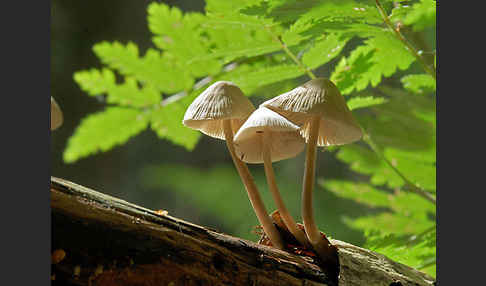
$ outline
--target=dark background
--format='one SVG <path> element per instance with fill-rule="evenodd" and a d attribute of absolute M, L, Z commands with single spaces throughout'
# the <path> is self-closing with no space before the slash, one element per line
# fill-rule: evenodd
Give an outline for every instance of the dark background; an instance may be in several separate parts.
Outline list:
<path fill-rule="evenodd" d="M 165 140 L 160 139 L 149 129 L 107 152 L 98 153 L 70 164 L 63 163 L 62 156 L 69 138 L 85 116 L 103 110 L 106 105 L 101 98 L 86 96 L 73 79 L 73 72 L 102 67 L 92 50 L 93 45 L 102 41 L 126 43 L 130 41 L 136 43 L 142 56 L 147 48 L 153 47 L 146 20 L 146 8 L 151 1 L 123 1 L 117 0 L 91 1 L 57 0 L 51 2 L 51 94 L 57 101 L 64 113 L 64 124 L 51 134 L 51 175 L 69 180 L 85 186 L 155 210 L 166 209 L 171 215 L 255 241 L 259 237 L 252 233 L 252 227 L 257 225 L 256 217 L 252 212 L 242 184 L 239 180 L 223 141 L 203 136 L 194 150 L 190 152 Z M 329 236 L 360 245 L 365 241 L 361 231 L 351 229 L 344 224 L 346 218 L 362 215 L 377 210 L 367 209 L 350 201 L 337 198 L 316 185 L 315 207 L 317 219 L 322 230 Z M 278 182 L 290 210 L 300 222 L 300 197 L 304 160 L 304 153 L 293 159 L 274 164 Z M 317 178 L 333 178 L 357 176 L 349 171 L 347 166 L 336 160 L 331 152 L 318 152 Z M 220 195 L 212 197 L 210 192 L 202 194 L 201 183 L 217 188 L 220 184 L 217 176 L 203 180 L 206 173 L 214 168 L 232 169 L 228 198 Z M 250 169 L 256 178 L 269 212 L 275 209 L 267 190 L 262 165 L 249 165 Z M 185 11 L 204 11 L 204 1 L 164 1 L 170 5 L 174 5 Z M 146 177 L 146 166 L 164 166 L 157 178 L 161 182 L 172 182 L 161 186 Z M 202 173 L 202 178 L 196 179 L 195 172 Z M 207 195 L 210 202 L 200 199 Z M 260 99 L 252 97 L 254 103 Z M 190 172 L 183 168 L 190 167 Z M 179 174 L 181 179 L 176 179 Z"/>

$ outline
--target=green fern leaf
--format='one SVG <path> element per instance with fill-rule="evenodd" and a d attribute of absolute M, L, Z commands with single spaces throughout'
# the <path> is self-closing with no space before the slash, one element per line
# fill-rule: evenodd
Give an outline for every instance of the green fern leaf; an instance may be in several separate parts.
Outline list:
<path fill-rule="evenodd" d="M 385 98 L 381 97 L 366 96 L 364 97 L 354 97 L 348 100 L 347 104 L 350 110 L 356 110 L 354 109 L 364 108 L 381 104 L 385 103 L 387 101 Z"/>
<path fill-rule="evenodd" d="M 129 43 L 125 46 L 118 42 L 111 43 L 103 42 L 95 45 L 93 49 L 97 56 L 109 67 L 118 71 L 123 75 L 127 76 L 131 76 L 143 83 L 153 86 L 163 92 L 170 93 L 174 93 L 181 90 L 191 88 L 195 80 L 190 76 L 190 72 L 185 69 L 179 68 L 170 58 L 169 54 L 162 55 L 158 52 L 152 49 L 148 50 L 144 57 L 140 58 L 138 54 L 138 48 L 134 43 Z"/>
<path fill-rule="evenodd" d="M 432 0 L 421 0 L 420 2 L 413 5 L 404 20 L 404 24 L 408 25 L 412 25 L 413 30 L 417 31 L 422 30 L 428 27 L 436 27 L 436 1 Z"/>
<path fill-rule="evenodd" d="M 415 59 L 400 41 L 388 30 L 382 30 L 373 37 L 365 41 L 365 45 L 362 45 L 355 49 L 348 58 L 343 58 L 339 63 L 332 75 L 330 80 L 334 81 L 343 94 L 349 94 L 354 90 L 359 91 L 364 89 L 369 85 L 376 86 L 380 83 L 383 76 L 386 77 L 391 76 L 398 69 L 407 69 Z"/>
<path fill-rule="evenodd" d="M 188 150 L 192 150 L 197 143 L 200 136 L 200 132 L 190 129 L 182 124 L 183 118 L 186 110 L 194 96 L 187 96 L 182 100 L 175 101 L 165 105 L 160 108 L 153 111 L 150 119 L 151 125 L 151 129 L 154 130 L 159 137 L 167 139 L 175 144 L 183 146 Z"/>
<path fill-rule="evenodd" d="M 378 230 L 370 230 L 366 232 L 367 241 L 364 247 L 382 254 L 394 260 L 421 270 L 434 277 L 436 276 L 435 270 L 436 258 L 436 232 L 435 227 L 418 235 L 414 234 L 399 235 L 392 233 L 388 233 Z"/>
<path fill-rule="evenodd" d="M 225 74 L 222 78 L 233 82 L 238 85 L 247 96 L 251 96 L 255 91 L 263 86 L 277 82 L 298 77 L 305 74 L 305 70 L 294 64 L 282 64 L 270 66 L 254 67 L 247 65 L 240 66 L 234 70 Z"/>
<path fill-rule="evenodd" d="M 409 90 L 417 94 L 423 94 L 428 92 L 432 92 L 436 90 L 436 82 L 434 78 L 428 74 L 416 74 L 412 75 L 409 75 L 402 77 L 401 81 L 404 87 Z"/>
<path fill-rule="evenodd" d="M 212 60 L 208 60 L 193 62 L 189 62 L 189 60 L 207 53 L 211 44 L 208 38 L 202 35 L 203 31 L 202 24 L 207 21 L 207 17 L 199 13 L 187 13 L 183 14 L 177 7 L 171 7 L 162 3 L 151 3 L 148 8 L 148 21 L 150 30 L 154 33 L 153 42 L 161 49 L 168 52 L 180 62 L 181 67 L 189 70 L 194 77 L 198 77 L 219 72 L 222 67 L 219 62 Z"/>
<path fill-rule="evenodd" d="M 337 56 L 342 50 L 349 39 L 342 38 L 337 34 L 329 34 L 320 39 L 317 40 L 313 47 L 308 50 L 303 56 L 302 59 L 303 64 L 307 66 L 308 68 L 313 69 L 325 64 Z"/>
<path fill-rule="evenodd" d="M 143 130 L 148 126 L 148 115 L 135 109 L 116 107 L 108 107 L 105 111 L 89 115 L 81 121 L 74 133 L 69 139 L 64 153 L 63 158 L 66 163 L 72 163 L 86 156 L 100 152 L 104 152 L 113 148 L 114 146 L 123 144 L 130 138 L 134 136 Z"/>
<path fill-rule="evenodd" d="M 95 96 L 106 93 L 116 85 L 115 75 L 110 69 L 104 68 L 101 71 L 93 68 L 89 70 L 76 72 L 73 77 L 76 83 L 80 86 L 83 91 L 87 92 L 88 95 Z"/>
<path fill-rule="evenodd" d="M 384 233 L 407 234 L 414 234 L 422 232 L 434 226 L 435 222 L 432 217 L 435 215 L 435 206 L 426 201 L 421 197 L 415 194 L 403 191 L 396 191 L 392 193 L 388 191 L 382 190 L 364 183 L 355 183 L 346 181 L 332 180 L 317 181 L 327 190 L 340 197 L 349 199 L 367 206 L 373 207 L 377 210 L 381 210 L 367 216 L 357 218 L 346 222 L 352 226 L 364 230 L 369 230 L 374 229 L 378 226 Z"/>
<path fill-rule="evenodd" d="M 150 86 L 145 86 L 140 89 L 137 82 L 134 78 L 126 78 L 124 84 L 115 84 L 115 74 L 110 69 L 104 69 L 101 71 L 94 69 L 86 71 L 81 71 L 74 74 L 74 79 L 80 86 L 82 90 L 93 96 L 99 95 L 105 93 L 107 94 L 107 102 L 124 106 L 139 107 L 147 107 L 159 103 L 161 100 L 161 96 L 157 89 Z"/>

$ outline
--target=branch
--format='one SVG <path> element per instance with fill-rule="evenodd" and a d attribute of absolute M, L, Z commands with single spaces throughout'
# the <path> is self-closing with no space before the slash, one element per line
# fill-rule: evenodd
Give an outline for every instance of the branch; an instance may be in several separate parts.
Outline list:
<path fill-rule="evenodd" d="M 417 186 L 412 182 L 402 173 L 387 159 L 383 153 L 374 142 L 366 131 L 363 131 L 364 133 L 363 139 L 380 158 L 385 161 L 385 162 L 405 183 L 405 189 L 418 195 L 435 204 L 436 200 L 434 196 L 421 188 Z"/>
<path fill-rule="evenodd" d="M 52 265 L 52 273 L 53 285 L 234 285 L 337 285 L 330 281 L 326 271 L 314 263 L 311 256 L 298 255 L 231 236 L 172 217 L 163 212 L 156 212 L 98 192 L 62 179 L 51 178 L 52 249 L 57 256 Z M 388 286 L 393 285 L 434 285 L 435 280 L 422 272 L 391 260 L 380 254 L 337 240 L 332 240 L 333 245 L 337 245 L 340 265 L 339 286 L 360 285 Z M 66 253 L 64 259 L 57 254 Z"/>
<path fill-rule="evenodd" d="M 410 52 L 417 60 L 423 67 L 425 71 L 429 74 L 436 80 L 436 71 L 434 67 L 429 66 L 421 56 L 419 53 L 403 35 L 399 30 L 399 29 L 394 28 L 394 27 L 379 1 L 380 0 L 376 0 L 376 5 L 385 23 L 391 31 L 393 31 L 395 35 L 407 48 Z"/>

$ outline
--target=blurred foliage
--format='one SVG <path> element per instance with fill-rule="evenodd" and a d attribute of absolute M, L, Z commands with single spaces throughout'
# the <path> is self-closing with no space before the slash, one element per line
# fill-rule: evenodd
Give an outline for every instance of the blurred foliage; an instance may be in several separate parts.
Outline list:
<path fill-rule="evenodd" d="M 346 146 L 330 148 L 326 154 L 334 154 L 354 172 L 360 180 L 324 180 L 318 169 L 319 183 L 326 191 L 316 191 L 316 197 L 327 196 L 316 209 L 318 219 L 324 216 L 323 209 L 335 211 L 335 218 L 326 213 L 325 224 L 319 224 L 329 234 L 343 222 L 349 230 L 366 233 L 365 246 L 435 276 L 435 205 L 420 196 L 420 192 L 436 195 L 435 76 L 429 69 L 435 65 L 435 1 L 381 1 L 381 6 L 370 0 L 255 0 L 243 1 L 207 0 L 204 13 L 182 11 L 177 7 L 155 2 L 148 5 L 148 23 L 154 46 L 141 54 L 136 44 L 104 41 L 94 44 L 93 51 L 104 66 L 79 71 L 74 74 L 74 80 L 86 94 L 98 97 L 102 96 L 108 105 L 105 110 L 87 116 L 79 125 L 70 139 L 64 153 L 65 162 L 73 163 L 82 158 L 111 149 L 149 128 L 158 136 L 192 151 L 202 135 L 183 126 L 181 122 L 186 108 L 201 91 L 216 80 L 234 81 L 250 97 L 269 98 L 291 89 L 315 75 L 328 77 L 336 83 L 365 131 L 367 140 Z M 173 189 L 185 201 L 202 206 L 203 216 L 225 216 L 224 223 L 230 225 L 236 234 L 250 238 L 249 231 L 256 222 L 248 218 L 252 211 L 248 202 L 243 203 L 245 194 L 234 169 L 224 166 L 207 169 L 170 164 L 149 166 L 142 171 L 141 179 L 148 187 Z M 295 171 L 277 178 L 282 192 L 293 199 L 289 206 L 290 211 L 298 217 L 300 179 Z M 411 50 L 400 35 L 410 38 L 417 50 Z M 265 185 L 264 178 L 255 175 L 258 186 Z M 267 205 L 272 204 L 267 192 L 263 192 Z"/>

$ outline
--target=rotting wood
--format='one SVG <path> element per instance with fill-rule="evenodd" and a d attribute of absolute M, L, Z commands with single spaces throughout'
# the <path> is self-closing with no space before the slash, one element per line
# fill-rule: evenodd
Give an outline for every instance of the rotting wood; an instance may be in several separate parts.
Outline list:
<path fill-rule="evenodd" d="M 67 254 L 62 260 L 52 265 L 52 285 L 256 285 L 333 285 L 328 276 L 310 257 L 301 256 L 231 236 L 167 215 L 161 215 L 153 211 L 101 193 L 62 179 L 51 177 L 52 250 L 61 249 Z M 340 267 L 339 286 L 358 285 L 375 285 L 379 286 L 404 285 L 435 285 L 435 279 L 417 270 L 391 260 L 380 254 L 337 240 L 330 241 L 338 247 Z"/>

